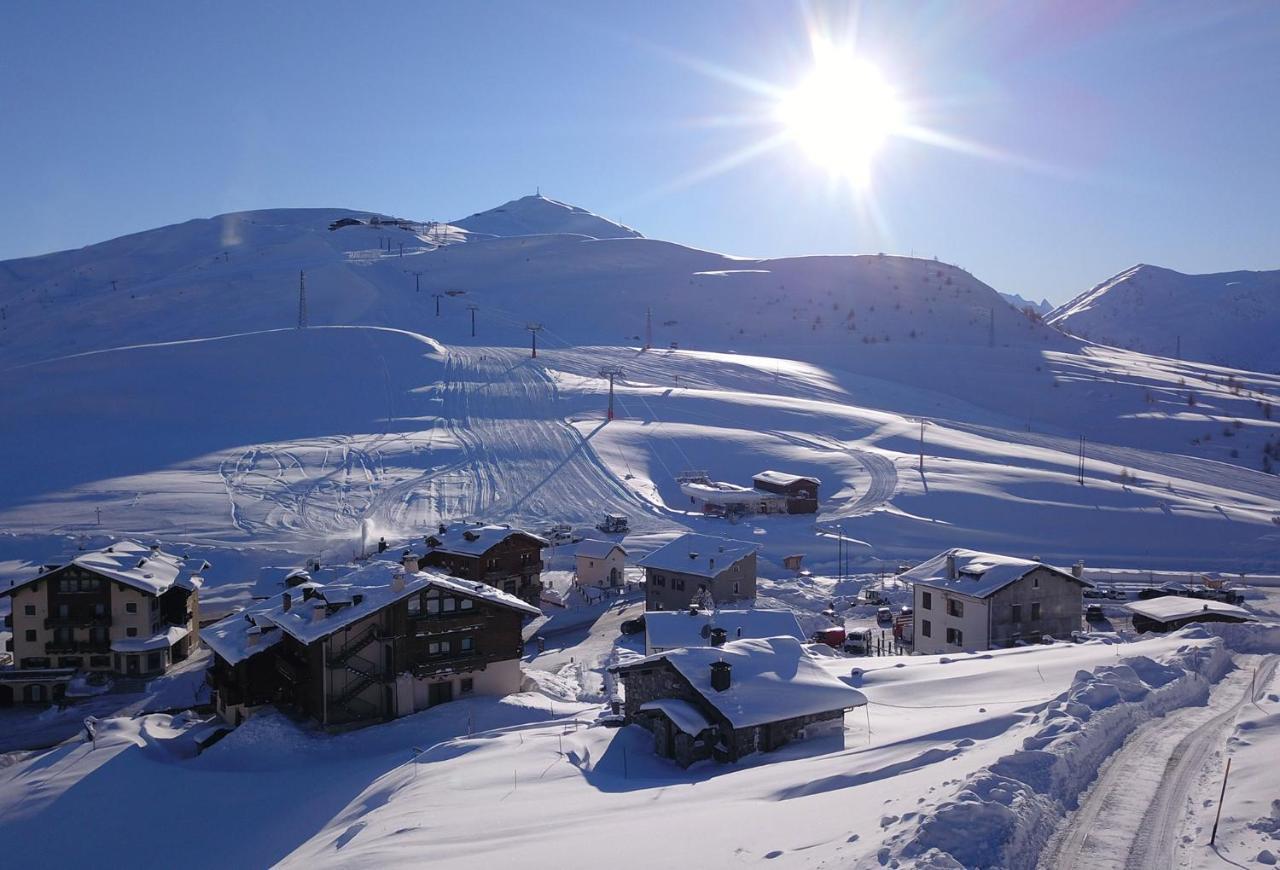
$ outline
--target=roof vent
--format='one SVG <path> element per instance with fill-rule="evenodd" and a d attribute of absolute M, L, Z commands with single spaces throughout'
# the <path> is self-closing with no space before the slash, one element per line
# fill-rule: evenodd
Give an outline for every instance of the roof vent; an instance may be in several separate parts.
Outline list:
<path fill-rule="evenodd" d="M 699 554 L 691 551 L 688 555 L 691 560 L 695 560 L 697 559 Z"/>
<path fill-rule="evenodd" d="M 140 569 L 144 567 L 147 563 L 147 558 L 143 558 L 138 561 L 136 568 Z"/>
<path fill-rule="evenodd" d="M 464 532 L 463 537 L 468 541 L 474 541 L 478 539 L 479 535 L 473 531 L 467 530 L 469 531 Z"/>
<path fill-rule="evenodd" d="M 290 612 L 292 605 L 292 596 L 288 593 L 284 593 L 282 603 L 282 608 L 284 612 Z"/>
<path fill-rule="evenodd" d="M 727 637 L 727 633 L 724 628 L 716 627 L 710 629 L 709 635 L 710 637 L 710 643 L 712 647 L 720 647 L 725 644 Z"/>
<path fill-rule="evenodd" d="M 731 685 L 731 665 L 723 661 L 719 661 L 711 664 L 710 668 L 711 676 L 711 685 L 714 690 L 718 692 L 722 692 L 728 690 Z"/>
<path fill-rule="evenodd" d="M 948 553 L 946 557 L 946 579 L 956 579 L 957 575 L 956 555 L 953 553 Z"/>

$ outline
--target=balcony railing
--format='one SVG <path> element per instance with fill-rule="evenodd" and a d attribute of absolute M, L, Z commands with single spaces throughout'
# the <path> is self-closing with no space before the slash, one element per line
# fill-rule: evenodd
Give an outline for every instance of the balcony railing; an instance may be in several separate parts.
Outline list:
<path fill-rule="evenodd" d="M 45 643 L 45 650 L 47 654 L 105 653 L 110 653 L 110 641 L 50 641 Z"/>
<path fill-rule="evenodd" d="M 108 614 L 81 614 L 77 615 L 47 617 L 44 621 L 44 627 L 48 629 L 62 627 L 88 627 L 93 626 L 108 627 L 112 625 L 112 617 Z"/>

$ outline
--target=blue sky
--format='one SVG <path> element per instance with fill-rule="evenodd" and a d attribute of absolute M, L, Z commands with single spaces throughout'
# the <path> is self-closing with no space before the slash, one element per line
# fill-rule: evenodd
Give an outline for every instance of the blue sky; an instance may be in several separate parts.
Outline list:
<path fill-rule="evenodd" d="M 234 210 L 289 206 L 342 206 L 426 219 L 462 217 L 535 190 L 607 215 L 655 237 L 744 256 L 912 251 L 959 264 L 998 289 L 1059 301 L 1139 261 L 1194 272 L 1280 267 L 1280 3 L 913 2 L 798 5 L 734 2 L 570 3 L 7 3 L 0 8 L 0 260 L 74 247 L 151 227 Z M 962 150 L 906 139 L 890 140 L 876 158 L 869 187 L 852 191 L 788 142 L 717 172 L 714 168 L 776 134 L 771 93 L 794 86 L 809 70 L 814 31 L 827 33 L 876 63 L 921 126 L 967 145 Z"/>

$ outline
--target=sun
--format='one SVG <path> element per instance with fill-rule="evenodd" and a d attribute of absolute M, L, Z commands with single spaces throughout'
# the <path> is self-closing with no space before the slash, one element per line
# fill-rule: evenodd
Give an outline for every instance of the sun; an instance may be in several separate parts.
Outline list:
<path fill-rule="evenodd" d="M 814 162 L 834 175 L 856 183 L 864 183 L 868 180 L 873 159 L 888 140 L 905 128 L 906 118 L 903 104 L 876 67 L 853 55 L 828 50 L 816 56 L 813 70 L 796 88 L 782 96 L 777 106 L 776 114 L 786 133 Z"/>

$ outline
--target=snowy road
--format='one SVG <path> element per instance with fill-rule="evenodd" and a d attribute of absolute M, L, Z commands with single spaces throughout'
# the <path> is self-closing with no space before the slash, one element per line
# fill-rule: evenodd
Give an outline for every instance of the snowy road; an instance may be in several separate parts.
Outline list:
<path fill-rule="evenodd" d="M 1251 691 L 1255 667 L 1260 667 L 1257 684 L 1265 686 L 1277 663 L 1277 657 L 1240 656 L 1235 670 L 1213 687 L 1208 704 L 1176 710 L 1139 727 L 1101 770 L 1096 781 L 1053 839 L 1038 865 L 1045 870 L 1124 868 L 1159 870 L 1184 865 L 1177 860 L 1177 845 L 1196 834 L 1187 827 L 1194 825 L 1197 808 L 1191 800 L 1213 754 L 1222 748 L 1241 707 L 1254 700 Z"/>

